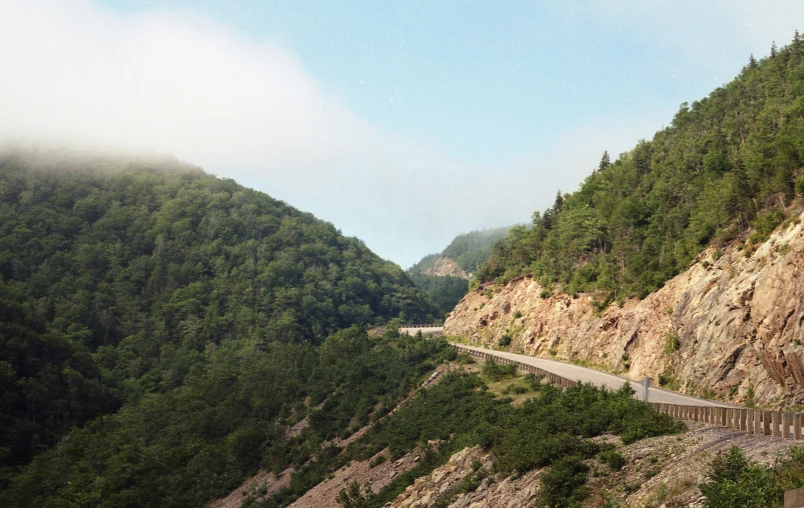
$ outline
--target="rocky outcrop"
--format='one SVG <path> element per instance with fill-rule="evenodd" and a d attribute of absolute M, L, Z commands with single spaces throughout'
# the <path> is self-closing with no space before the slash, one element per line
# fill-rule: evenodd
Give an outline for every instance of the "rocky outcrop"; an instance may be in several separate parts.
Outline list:
<path fill-rule="evenodd" d="M 706 481 L 711 458 L 733 446 L 739 447 L 751 461 L 764 464 L 772 463 L 777 456 L 788 457 L 795 441 L 753 436 L 723 427 L 705 427 L 701 422 L 688 422 L 691 430 L 682 434 L 649 438 L 624 446 L 618 436 L 605 434 L 592 439 L 596 443 L 612 447 L 624 457 L 624 464 L 621 469 L 613 470 L 598 459 L 590 459 L 585 462 L 591 468 L 586 482 L 589 494 L 582 506 L 647 506 L 702 507 L 703 499 L 698 485 Z M 471 447 L 454 454 L 448 462 L 428 475 L 419 478 L 392 502 L 385 506 L 399 508 L 422 508 L 428 506 L 447 506 L 451 508 L 485 508 L 489 507 L 514 508 L 537 505 L 541 487 L 540 477 L 547 469 L 535 470 L 522 475 L 505 476 L 499 473 L 493 475 L 493 457 L 478 447 Z"/>
<path fill-rule="evenodd" d="M 466 279 L 467 280 L 471 278 L 471 274 L 468 273 L 459 266 L 455 260 L 447 257 L 439 257 L 431 267 L 422 272 L 424 275 L 437 276 L 441 277 L 448 276 Z"/>
<path fill-rule="evenodd" d="M 687 393 L 717 397 L 738 402 L 752 399 L 759 404 L 773 406 L 804 403 L 804 226 L 800 217 L 776 231 L 770 239 L 754 250 L 745 250 L 742 245 L 734 245 L 721 253 L 710 249 L 702 253 L 689 268 L 643 300 L 632 299 L 619 306 L 615 304 L 599 314 L 592 305 L 593 295 L 550 294 L 532 278 L 521 278 L 499 286 L 484 287 L 467 295 L 446 319 L 444 334 L 466 337 L 470 342 L 494 346 L 505 333 L 513 338 L 509 349 L 537 356 L 553 357 L 619 373 L 636 380 L 646 376 Z"/>
<path fill-rule="evenodd" d="M 395 461 L 385 461 L 377 465 L 379 456 L 388 456 L 388 451 L 384 450 L 373 457 L 369 460 L 353 462 L 337 470 L 326 479 L 309 490 L 289 506 L 293 508 L 316 508 L 341 506 L 337 501 L 337 497 L 342 490 L 349 488 L 350 484 L 356 483 L 363 493 L 369 491 L 378 492 L 399 474 L 415 467 L 420 459 L 420 453 L 409 453 Z"/>
<path fill-rule="evenodd" d="M 540 484 L 537 480 L 540 471 L 532 471 L 518 478 L 508 478 L 497 482 L 489 473 L 494 465 L 491 455 L 476 446 L 455 453 L 446 464 L 434 470 L 431 474 L 419 478 L 392 502 L 389 506 L 397 508 L 423 508 L 437 503 L 452 508 L 476 508 L 485 507 L 516 508 L 526 506 L 533 506 Z"/>

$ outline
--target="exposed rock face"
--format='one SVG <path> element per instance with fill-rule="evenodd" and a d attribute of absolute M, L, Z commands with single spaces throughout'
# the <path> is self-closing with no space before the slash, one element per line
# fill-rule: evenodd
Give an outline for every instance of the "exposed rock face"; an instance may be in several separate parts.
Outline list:
<path fill-rule="evenodd" d="M 447 257 L 441 257 L 436 260 L 434 265 L 423 272 L 426 275 L 443 277 L 444 276 L 448 276 L 466 279 L 470 279 L 471 275 L 458 266 L 456 261 Z"/>
<path fill-rule="evenodd" d="M 348 488 L 352 482 L 356 482 L 362 489 L 369 485 L 373 492 L 377 492 L 392 481 L 398 474 L 414 467 L 421 457 L 416 453 L 409 453 L 395 462 L 386 461 L 374 467 L 370 464 L 380 455 L 388 453 L 384 450 L 370 460 L 354 462 L 338 470 L 326 480 L 312 488 L 289 506 L 293 508 L 307 508 L 340 507 L 337 497 L 341 490 Z"/>
<path fill-rule="evenodd" d="M 681 391 L 698 395 L 713 394 L 728 400 L 743 402 L 752 397 L 757 403 L 775 406 L 804 402 L 804 225 L 800 219 L 777 231 L 747 258 L 739 244 L 728 248 L 718 260 L 712 248 L 703 252 L 689 269 L 643 300 L 629 299 L 621 309 L 615 303 L 601 314 L 594 313 L 591 295 L 580 295 L 576 298 L 560 293 L 542 298 L 543 287 L 531 278 L 521 278 L 501 286 L 482 288 L 465 296 L 445 322 L 444 334 L 466 336 L 471 342 L 492 345 L 505 333 L 513 336 L 510 349 L 537 356 L 556 355 L 558 359 L 585 362 L 594 367 L 619 372 L 635 380 L 645 377 L 679 383 Z"/>
<path fill-rule="evenodd" d="M 517 508 L 525 506 L 532 506 L 540 485 L 537 479 L 541 471 L 532 471 L 515 480 L 510 478 L 498 481 L 485 477 L 487 472 L 491 471 L 493 461 L 491 455 L 482 451 L 478 446 L 467 448 L 453 455 L 446 464 L 436 469 L 429 475 L 420 477 L 389 505 L 396 508 L 423 508 L 438 502 L 448 502 L 450 508 L 465 508 L 496 507 Z M 468 488 L 465 480 L 473 474 L 480 483 Z"/>
<path fill-rule="evenodd" d="M 765 464 L 772 463 L 777 456 L 787 457 L 795 441 L 754 436 L 722 427 L 707 427 L 697 422 L 688 422 L 691 431 L 682 434 L 649 438 L 624 446 L 618 436 L 604 434 L 591 440 L 613 446 L 625 459 L 625 466 L 617 472 L 595 458 L 585 461 L 591 470 L 587 480 L 589 495 L 582 506 L 603 506 L 606 499 L 624 506 L 703 507 L 703 500 L 698 485 L 706 481 L 711 458 L 733 446 L 739 447 L 751 461 Z M 476 446 L 455 453 L 446 464 L 436 469 L 430 474 L 419 478 L 392 502 L 388 506 L 396 508 L 422 508 L 436 504 L 453 508 L 513 508 L 536 506 L 541 488 L 540 476 L 546 470 L 534 470 L 520 476 L 491 475 L 493 456 Z"/>

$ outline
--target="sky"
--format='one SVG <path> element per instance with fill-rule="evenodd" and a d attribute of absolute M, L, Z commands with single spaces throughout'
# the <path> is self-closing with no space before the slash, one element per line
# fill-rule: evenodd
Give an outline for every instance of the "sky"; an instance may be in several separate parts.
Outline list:
<path fill-rule="evenodd" d="M 439 252 L 460 232 L 527 222 L 534 211 L 550 207 L 557 191 L 573 192 L 598 163 L 605 149 L 615 157 L 669 124 L 682 102 L 694 102 L 735 77 L 751 55 L 767 56 L 772 42 L 787 45 L 804 16 L 804 1 L 711 0 L 414 1 L 66 0 L 0 0 L 0 69 L 0 140 L 26 140 L 169 153 L 219 176 L 231 178 L 334 224 L 346 235 L 359 237 L 376 253 L 407 268 L 428 253 Z"/>

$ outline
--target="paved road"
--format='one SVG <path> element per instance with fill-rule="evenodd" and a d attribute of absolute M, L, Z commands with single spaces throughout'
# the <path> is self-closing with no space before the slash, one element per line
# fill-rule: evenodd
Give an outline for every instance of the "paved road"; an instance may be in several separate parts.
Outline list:
<path fill-rule="evenodd" d="M 412 336 L 417 334 L 420 330 L 424 336 L 441 336 L 443 333 L 443 327 L 400 327 L 399 330 L 400 334 L 408 334 Z"/>
<path fill-rule="evenodd" d="M 636 392 L 638 398 L 643 399 L 644 389 L 639 383 L 614 375 L 566 363 L 523 355 L 474 347 L 461 344 L 455 344 L 460 346 L 531 365 L 571 380 L 603 386 L 616 390 L 622 387 L 623 383 L 628 382 Z M 734 405 L 685 395 L 651 386 L 649 390 L 649 402 L 653 402 L 683 405 L 689 405 L 723 407 L 737 407 Z"/>

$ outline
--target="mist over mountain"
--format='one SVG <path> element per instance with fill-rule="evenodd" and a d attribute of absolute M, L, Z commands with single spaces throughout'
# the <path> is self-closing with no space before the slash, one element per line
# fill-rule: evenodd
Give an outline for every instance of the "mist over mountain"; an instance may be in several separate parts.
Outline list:
<path fill-rule="evenodd" d="M 751 56 L 737 78 L 698 101 L 682 104 L 669 125 L 619 156 L 606 153 L 576 192 L 556 194 L 553 206 L 533 214 L 531 224 L 459 234 L 441 253 L 427 256 L 406 272 L 322 220 L 267 195 L 168 156 L 124 154 L 25 144 L 0 149 L 0 506 L 61 507 L 217 506 L 284 507 L 293 505 L 356 508 L 398 506 L 541 505 L 545 506 L 678 504 L 743 505 L 743 498 L 777 506 L 786 488 L 804 484 L 804 454 L 794 450 L 769 467 L 735 449 L 711 457 L 730 442 L 789 453 L 778 439 L 732 433 L 703 445 L 698 432 L 660 440 L 686 431 L 686 424 L 635 399 L 633 390 L 548 381 L 541 374 L 489 359 L 482 364 L 451 347 L 446 340 L 535 355 L 633 377 L 651 376 L 663 387 L 706 398 L 713 406 L 744 402 L 770 428 L 766 408 L 799 408 L 804 399 L 804 296 L 804 41 L 797 33 L 791 43 L 758 60 Z M 448 338 L 399 335 L 401 324 L 443 321 Z M 400 199 L 397 212 L 427 215 Z M 698 452 L 678 471 L 676 458 L 692 450 Z M 327 187 L 326 196 L 346 208 L 350 203 Z M 460 182 L 479 193 L 481 180 Z"/>
<path fill-rule="evenodd" d="M 57 443 L 70 428 L 156 393 L 165 393 L 181 386 L 217 347 L 263 349 L 273 343 L 318 345 L 333 332 L 356 325 L 365 327 L 393 320 L 430 321 L 439 313 L 396 264 L 378 258 L 357 239 L 343 237 L 333 226 L 261 193 L 206 174 L 200 169 L 168 157 L 138 157 L 43 148 L 5 148 L 0 155 L 0 310 L 3 314 L 0 359 L 4 364 L 0 443 L 0 463 L 9 468 L 29 462 L 34 455 Z"/>
<path fill-rule="evenodd" d="M 510 228 L 505 227 L 468 232 L 458 236 L 439 254 L 431 254 L 423 258 L 406 271 L 415 283 L 428 294 L 444 315 L 450 312 L 469 289 L 469 281 L 479 265 L 487 261 L 495 244 L 505 238 Z"/>

